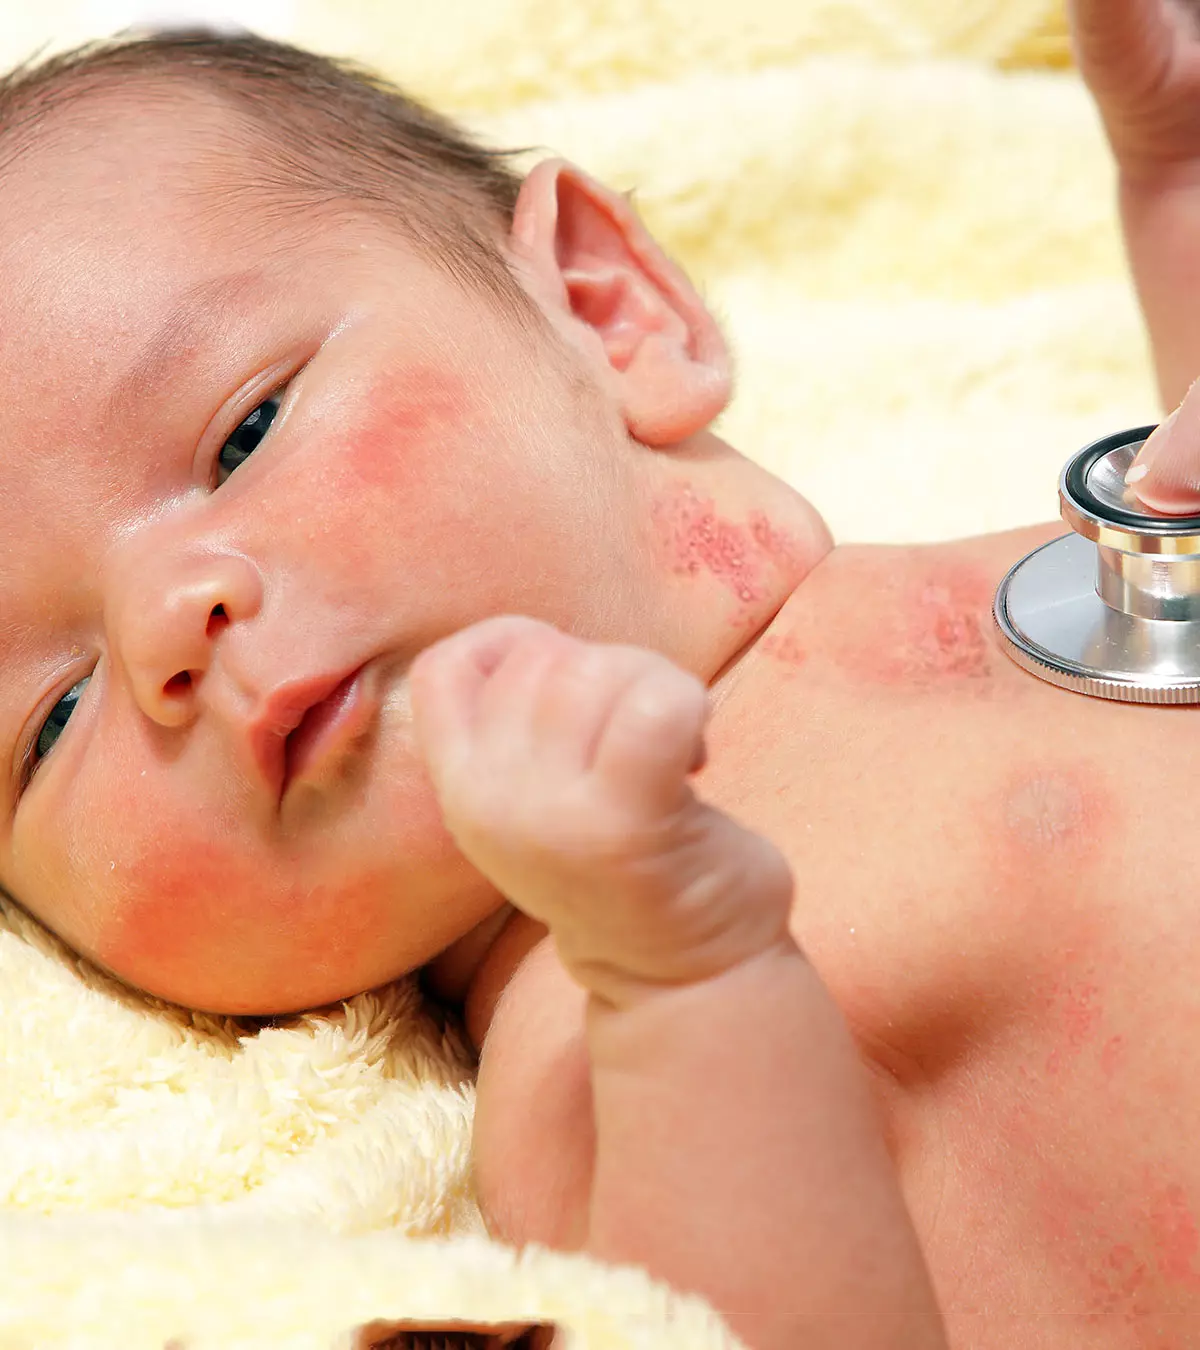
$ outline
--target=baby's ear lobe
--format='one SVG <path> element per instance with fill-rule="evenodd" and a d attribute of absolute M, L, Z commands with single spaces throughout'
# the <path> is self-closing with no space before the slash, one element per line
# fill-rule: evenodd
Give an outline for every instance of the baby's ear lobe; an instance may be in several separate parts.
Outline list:
<path fill-rule="evenodd" d="M 568 334 L 586 355 L 601 365 L 600 375 L 620 403 L 630 434 L 649 446 L 669 446 L 706 427 L 727 404 L 731 388 L 729 353 L 720 330 L 685 275 L 656 244 L 627 200 L 560 159 L 539 163 L 524 182 L 514 213 L 511 242 L 520 260 L 532 270 L 540 292 L 571 321 Z"/>

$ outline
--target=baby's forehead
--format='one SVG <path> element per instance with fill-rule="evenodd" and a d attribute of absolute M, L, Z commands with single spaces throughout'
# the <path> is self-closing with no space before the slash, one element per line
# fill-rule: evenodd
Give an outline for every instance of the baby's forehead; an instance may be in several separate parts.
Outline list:
<path fill-rule="evenodd" d="M 0 351 L 7 366 L 35 367 L 53 353 L 75 348 L 99 361 L 121 336 L 140 331 L 193 290 L 232 275 L 241 280 L 225 286 L 213 316 L 219 318 L 224 306 L 257 302 L 250 276 L 269 277 L 320 247 L 323 232 L 301 212 L 282 212 L 254 190 L 253 149 L 230 110 L 206 93 L 135 92 L 105 101 L 105 136 L 97 138 L 78 108 L 51 118 L 5 170 L 5 192 L 0 195 Z"/>
<path fill-rule="evenodd" d="M 215 209 L 224 195 L 254 177 L 254 134 L 227 104 L 206 89 L 183 86 L 168 91 L 134 87 L 125 92 L 98 94 L 50 113 L 31 128 L 8 133 L 0 142 L 6 188 L 0 203 L 0 220 L 7 236 L 62 240 L 63 235 L 77 237 L 84 227 L 103 232 L 110 247 L 124 236 L 162 241 L 165 227 L 194 225 Z"/>

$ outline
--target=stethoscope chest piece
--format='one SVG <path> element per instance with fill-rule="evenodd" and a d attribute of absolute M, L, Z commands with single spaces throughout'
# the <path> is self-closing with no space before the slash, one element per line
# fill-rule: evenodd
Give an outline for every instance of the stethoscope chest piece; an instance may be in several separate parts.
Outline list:
<path fill-rule="evenodd" d="M 1059 482 L 1061 513 L 1074 532 L 1045 544 L 1015 564 L 996 591 L 993 612 L 1003 647 L 1019 666 L 1051 684 L 1093 696 L 1129 702 L 1168 704 L 1200 703 L 1200 516 L 1169 516 L 1144 507 L 1124 483 L 1126 471 L 1153 426 L 1111 435 L 1084 448 L 1067 463 Z"/>

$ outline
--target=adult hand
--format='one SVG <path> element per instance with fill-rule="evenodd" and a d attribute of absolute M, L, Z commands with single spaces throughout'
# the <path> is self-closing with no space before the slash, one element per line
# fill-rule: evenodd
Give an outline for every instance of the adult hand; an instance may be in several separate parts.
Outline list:
<path fill-rule="evenodd" d="M 1069 0 L 1068 8 L 1077 63 L 1101 113 L 1115 157 L 1123 171 L 1134 174 L 1196 173 L 1200 162 L 1200 4 L 1195 0 Z"/>

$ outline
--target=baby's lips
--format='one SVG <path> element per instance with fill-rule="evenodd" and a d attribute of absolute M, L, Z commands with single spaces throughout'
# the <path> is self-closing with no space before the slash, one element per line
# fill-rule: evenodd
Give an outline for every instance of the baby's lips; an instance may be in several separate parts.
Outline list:
<path fill-rule="evenodd" d="M 1200 512 L 1200 380 L 1191 386 L 1178 408 L 1159 424 L 1147 439 L 1127 472 L 1125 480 L 1144 504 L 1156 510 L 1174 514 L 1189 514 Z"/>

